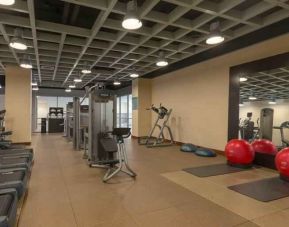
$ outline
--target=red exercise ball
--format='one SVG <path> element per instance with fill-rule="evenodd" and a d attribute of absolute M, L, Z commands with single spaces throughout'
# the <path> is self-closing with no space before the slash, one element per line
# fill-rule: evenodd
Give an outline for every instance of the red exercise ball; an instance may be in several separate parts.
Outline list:
<path fill-rule="evenodd" d="M 233 139 L 228 142 L 225 148 L 225 152 L 227 159 L 230 164 L 241 165 L 249 165 L 253 162 L 255 154 L 253 148 L 250 143 L 245 140 Z"/>
<path fill-rule="evenodd" d="M 286 177 L 289 178 L 289 147 L 283 149 L 279 152 L 278 152 L 275 158 L 275 163 L 278 170 L 280 174 L 281 175 Z"/>
<path fill-rule="evenodd" d="M 278 151 L 275 145 L 269 140 L 261 139 L 257 139 L 259 140 L 254 140 L 252 143 L 253 148 L 255 152 L 262 153 L 270 154 L 275 155 Z"/>

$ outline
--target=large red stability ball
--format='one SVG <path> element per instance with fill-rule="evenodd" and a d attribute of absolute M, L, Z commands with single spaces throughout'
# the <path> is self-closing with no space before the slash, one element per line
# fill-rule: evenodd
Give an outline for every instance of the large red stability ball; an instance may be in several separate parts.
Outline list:
<path fill-rule="evenodd" d="M 278 170 L 280 174 L 286 177 L 289 177 L 289 147 L 283 149 L 279 152 L 278 152 L 275 158 L 275 163 Z"/>
<path fill-rule="evenodd" d="M 253 148 L 255 152 L 262 153 L 270 154 L 275 155 L 278 151 L 276 147 L 271 141 L 263 139 L 257 139 L 259 140 L 254 140 L 252 143 Z"/>
<path fill-rule="evenodd" d="M 245 140 L 233 139 L 228 142 L 225 148 L 225 154 L 229 163 L 232 164 L 243 165 L 247 165 L 252 163 L 254 159 L 254 155 L 255 155 L 253 148 L 250 143 Z"/>

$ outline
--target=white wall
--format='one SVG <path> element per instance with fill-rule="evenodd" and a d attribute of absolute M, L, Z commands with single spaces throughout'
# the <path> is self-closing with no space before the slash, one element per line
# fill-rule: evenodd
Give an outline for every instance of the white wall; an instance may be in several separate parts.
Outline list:
<path fill-rule="evenodd" d="M 242 119 L 246 118 L 247 114 L 247 112 L 252 112 L 253 115 L 252 118 L 256 126 L 257 119 L 260 118 L 260 112 L 262 108 L 270 108 L 274 109 L 274 117 L 273 122 L 274 126 L 280 126 L 281 123 L 285 121 L 289 121 L 289 100 L 277 100 L 277 104 L 275 105 L 271 105 L 264 101 L 263 102 L 259 101 L 255 102 L 250 102 L 244 103 L 244 107 L 240 107 L 239 116 L 239 118 L 243 118 Z M 273 143 L 277 145 L 281 145 L 280 131 L 274 128 L 273 133 Z M 284 130 L 286 138 L 288 138 L 289 140 L 289 130 Z"/>

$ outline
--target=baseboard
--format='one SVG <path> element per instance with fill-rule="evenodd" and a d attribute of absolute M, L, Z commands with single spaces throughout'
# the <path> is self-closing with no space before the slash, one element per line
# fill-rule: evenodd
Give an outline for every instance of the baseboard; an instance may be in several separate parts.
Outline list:
<path fill-rule="evenodd" d="M 220 155 L 225 156 L 225 155 L 224 151 L 219 150 L 206 147 L 202 146 L 195 145 L 195 146 L 200 147 L 211 150 L 215 152 Z M 185 143 L 178 141 L 174 141 L 175 144 L 179 146 L 181 146 L 185 144 Z M 138 139 L 141 137 L 135 136 L 132 135 L 131 138 L 134 139 Z M 170 140 L 165 139 L 166 142 L 170 142 Z"/>
<path fill-rule="evenodd" d="M 31 142 L 13 142 L 12 145 L 14 144 L 17 145 L 27 145 L 27 146 L 31 145 Z"/>

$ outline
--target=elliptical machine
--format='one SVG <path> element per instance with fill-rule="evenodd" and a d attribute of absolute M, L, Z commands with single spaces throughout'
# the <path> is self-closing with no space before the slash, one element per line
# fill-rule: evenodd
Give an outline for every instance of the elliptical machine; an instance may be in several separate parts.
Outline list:
<path fill-rule="evenodd" d="M 155 112 L 158 116 L 153 126 L 148 135 L 149 136 L 141 137 L 139 138 L 138 143 L 141 145 L 145 145 L 148 147 L 155 147 L 170 146 L 174 144 L 174 141 L 171 129 L 167 124 L 171 115 L 173 109 L 169 109 L 169 110 L 160 104 L 159 108 L 158 108 L 153 105 L 149 108 L 146 110 L 151 110 Z M 167 143 L 164 134 L 164 130 L 167 129 L 169 135 L 169 139 Z M 159 128 L 159 133 L 157 137 L 153 137 L 156 128 Z"/>

